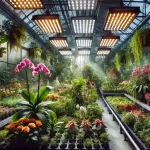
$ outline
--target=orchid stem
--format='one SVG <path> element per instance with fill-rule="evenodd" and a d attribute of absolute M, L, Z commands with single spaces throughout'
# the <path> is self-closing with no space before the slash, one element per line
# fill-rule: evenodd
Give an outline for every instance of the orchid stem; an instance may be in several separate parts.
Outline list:
<path fill-rule="evenodd" d="M 40 84 L 40 72 L 38 75 L 38 102 L 39 100 L 39 96 Z"/>
<path fill-rule="evenodd" d="M 26 77 L 27 89 L 29 97 L 29 103 L 30 101 L 30 93 L 29 86 L 28 75 L 27 68 L 25 66 Z"/>

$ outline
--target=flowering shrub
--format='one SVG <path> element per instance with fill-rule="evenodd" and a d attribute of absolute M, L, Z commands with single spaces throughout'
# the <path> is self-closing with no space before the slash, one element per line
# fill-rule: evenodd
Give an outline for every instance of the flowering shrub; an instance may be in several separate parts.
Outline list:
<path fill-rule="evenodd" d="M 146 93 L 145 95 L 145 99 L 148 101 L 150 101 L 150 93 Z"/>
<path fill-rule="evenodd" d="M 23 140 L 26 139 L 27 141 L 30 140 L 38 141 L 40 137 L 41 128 L 42 126 L 42 122 L 39 120 L 37 120 L 33 118 L 22 118 L 18 120 L 18 121 L 10 123 L 7 127 L 8 130 L 12 133 L 19 138 L 23 138 Z"/>

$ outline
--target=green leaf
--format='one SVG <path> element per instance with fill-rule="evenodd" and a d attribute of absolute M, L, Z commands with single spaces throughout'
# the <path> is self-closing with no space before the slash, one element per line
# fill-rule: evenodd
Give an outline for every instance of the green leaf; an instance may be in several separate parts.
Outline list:
<path fill-rule="evenodd" d="M 48 86 L 40 88 L 39 92 L 39 96 L 38 98 L 38 93 L 36 93 L 35 100 L 34 106 L 35 105 L 37 105 L 48 95 L 52 88 L 51 86 Z"/>
<path fill-rule="evenodd" d="M 139 94 L 141 92 L 143 85 L 140 85 L 138 92 Z"/>
<path fill-rule="evenodd" d="M 37 136 L 33 136 L 30 138 L 34 141 L 38 141 L 38 137 Z"/>
<path fill-rule="evenodd" d="M 22 97 L 31 104 L 35 103 L 34 102 L 34 94 L 31 92 L 26 91 L 28 90 L 23 90 L 21 93 Z"/>
<path fill-rule="evenodd" d="M 25 107 L 24 106 L 31 108 L 32 108 L 32 107 L 31 103 L 30 105 L 28 101 L 22 101 L 17 103 L 19 104 L 18 105 Z"/>
<path fill-rule="evenodd" d="M 28 114 L 31 110 L 32 109 L 25 109 L 27 110 L 22 110 L 18 112 L 17 112 L 13 115 L 12 120 L 14 122 L 18 120 Z"/>
<path fill-rule="evenodd" d="M 39 103 L 36 107 L 36 109 L 40 109 L 39 108 L 47 106 L 56 102 L 48 101 L 47 102 L 43 102 Z"/>

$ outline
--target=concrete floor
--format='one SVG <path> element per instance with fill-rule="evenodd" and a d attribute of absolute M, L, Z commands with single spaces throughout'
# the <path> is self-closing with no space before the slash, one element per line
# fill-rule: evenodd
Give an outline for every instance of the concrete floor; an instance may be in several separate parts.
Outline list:
<path fill-rule="evenodd" d="M 110 145 L 111 150 L 134 150 L 134 149 L 130 143 L 129 143 L 125 141 L 124 142 L 124 138 L 123 134 L 120 134 L 120 128 L 116 122 L 112 120 L 114 119 L 113 118 L 111 114 L 110 115 L 107 109 L 104 105 L 104 104 L 101 100 L 101 98 L 98 102 L 101 108 L 102 107 L 104 109 L 103 118 L 103 120 L 105 124 L 107 127 L 107 131 L 111 140 Z"/>

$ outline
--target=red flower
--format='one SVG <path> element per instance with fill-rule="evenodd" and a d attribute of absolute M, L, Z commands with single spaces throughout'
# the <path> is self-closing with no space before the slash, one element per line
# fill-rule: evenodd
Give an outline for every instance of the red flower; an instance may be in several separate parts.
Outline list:
<path fill-rule="evenodd" d="M 91 82 L 87 80 L 86 83 L 86 85 L 90 85 L 91 83 Z"/>

